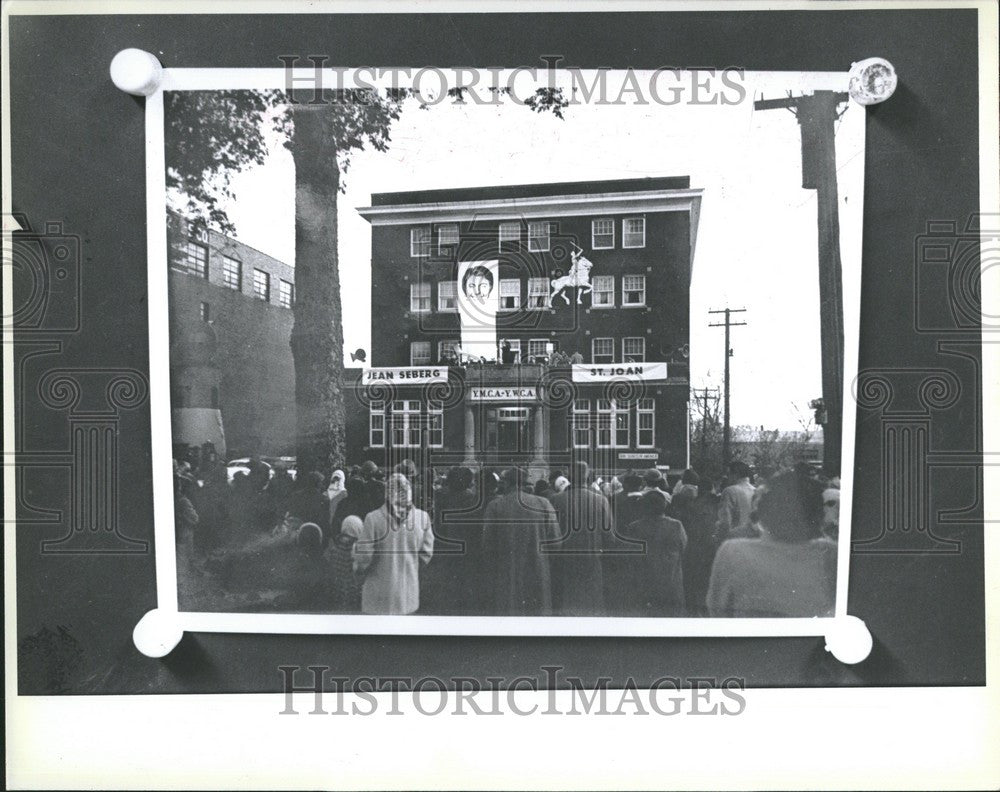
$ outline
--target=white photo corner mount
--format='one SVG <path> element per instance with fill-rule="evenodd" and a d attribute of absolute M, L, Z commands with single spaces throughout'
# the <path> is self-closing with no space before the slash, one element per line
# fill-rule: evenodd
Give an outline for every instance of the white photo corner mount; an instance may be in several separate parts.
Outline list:
<path fill-rule="evenodd" d="M 875 643 L 863 620 L 847 614 L 846 597 L 850 531 L 842 532 L 838 556 L 836 609 L 833 617 L 789 618 L 669 618 L 537 617 L 535 621 L 513 617 L 462 617 L 466 620 L 437 616 L 375 616 L 291 613 L 285 614 L 184 612 L 179 609 L 176 558 L 171 552 L 156 553 L 158 607 L 146 613 L 133 629 L 135 648 L 148 657 L 163 658 L 177 646 L 186 631 L 239 633 L 469 635 L 514 636 L 547 635 L 574 636 L 634 635 L 673 637 L 824 637 L 826 650 L 844 664 L 858 664 L 868 657 Z M 241 78 L 239 70 L 164 70 L 155 55 L 132 47 L 117 53 L 109 68 L 114 85 L 128 94 L 146 97 L 148 271 L 150 289 L 166 295 L 167 285 L 163 90 L 224 90 L 282 88 L 287 76 L 284 70 L 252 70 L 252 79 Z M 169 372 L 160 367 L 150 367 L 150 404 L 153 417 L 154 530 L 157 548 L 173 548 L 175 531 L 173 510 L 169 388 Z M 871 58 L 852 64 L 847 87 L 852 98 L 860 105 L 878 104 L 891 96 L 897 84 L 896 72 L 885 59 Z M 168 316 L 165 301 L 149 300 L 151 360 L 169 360 Z M 853 343 L 845 346 L 848 359 L 856 372 L 858 317 L 853 317 Z M 853 421 L 845 421 L 844 448 L 854 457 Z M 851 469 L 846 467 L 844 483 L 850 485 Z M 304 78 L 313 77 L 312 69 L 300 69 Z M 849 395 L 850 385 L 845 375 L 845 389 Z"/>

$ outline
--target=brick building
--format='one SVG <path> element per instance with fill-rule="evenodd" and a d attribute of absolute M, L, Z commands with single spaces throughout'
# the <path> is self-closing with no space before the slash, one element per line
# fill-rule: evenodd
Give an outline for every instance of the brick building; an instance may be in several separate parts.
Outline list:
<path fill-rule="evenodd" d="M 253 454 L 277 455 L 294 453 L 295 416 L 294 371 L 290 347 L 294 293 L 294 268 L 228 236 L 209 229 L 197 229 L 173 211 L 168 215 L 169 283 L 171 358 L 171 397 L 175 442 L 201 444 L 210 432 L 209 423 L 220 418 L 229 457 Z"/>
<path fill-rule="evenodd" d="M 347 427 L 352 455 L 391 463 L 395 458 L 423 456 L 434 465 L 521 463 L 540 473 L 582 457 L 604 473 L 656 465 L 678 470 L 688 464 L 688 390 L 689 291 L 701 196 L 686 177 L 675 177 L 474 188 L 375 194 L 360 212 L 372 225 L 372 368 L 354 377 L 359 410 L 369 420 Z M 467 359 L 473 325 L 469 311 L 476 298 L 491 306 L 480 330 L 474 357 L 488 360 L 455 366 L 455 352 Z M 475 269 L 479 285 L 469 283 L 469 269 Z"/>

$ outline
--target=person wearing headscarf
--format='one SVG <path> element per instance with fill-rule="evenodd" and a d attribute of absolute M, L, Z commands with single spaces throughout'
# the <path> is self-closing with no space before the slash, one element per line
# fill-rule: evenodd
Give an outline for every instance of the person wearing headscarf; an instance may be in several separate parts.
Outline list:
<path fill-rule="evenodd" d="M 343 470 L 337 469 L 332 473 L 326 494 L 329 502 L 329 516 L 331 521 L 335 513 L 337 504 L 347 495 L 346 488 L 346 477 Z"/>
<path fill-rule="evenodd" d="M 361 533 L 352 547 L 354 573 L 363 576 L 361 603 L 362 612 L 368 614 L 405 615 L 417 611 L 420 606 L 419 569 L 421 564 L 427 564 L 433 555 L 434 537 L 429 514 L 413 505 L 410 483 L 404 475 L 395 473 L 387 479 L 385 504 L 365 517 Z"/>
<path fill-rule="evenodd" d="M 638 519 L 629 526 L 629 535 L 644 543 L 644 552 L 632 559 L 631 573 L 628 579 L 628 593 L 624 602 L 625 615 L 636 616 L 674 617 L 684 615 L 685 600 L 683 578 L 683 558 L 687 543 L 687 537 L 681 522 L 666 515 L 668 494 L 654 489 L 639 497 Z"/>

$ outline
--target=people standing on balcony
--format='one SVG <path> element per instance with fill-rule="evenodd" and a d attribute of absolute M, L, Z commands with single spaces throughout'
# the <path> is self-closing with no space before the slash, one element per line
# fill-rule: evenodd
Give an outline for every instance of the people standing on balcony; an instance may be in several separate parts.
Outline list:
<path fill-rule="evenodd" d="M 612 528 L 611 510 L 606 498 L 589 486 L 590 472 L 586 461 L 575 461 L 573 465 L 570 485 L 551 499 L 559 519 L 559 539 L 547 548 L 553 573 L 554 607 L 558 615 L 590 615 L 604 612 L 604 589 L 601 552 L 605 540 Z"/>

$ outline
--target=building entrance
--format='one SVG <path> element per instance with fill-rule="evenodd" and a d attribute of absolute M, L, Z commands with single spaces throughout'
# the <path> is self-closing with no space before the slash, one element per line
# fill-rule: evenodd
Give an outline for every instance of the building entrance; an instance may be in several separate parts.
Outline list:
<path fill-rule="evenodd" d="M 488 461 L 493 464 L 508 464 L 531 452 L 531 419 L 528 407 L 486 407 L 485 412 L 485 434 L 483 447 Z"/>

